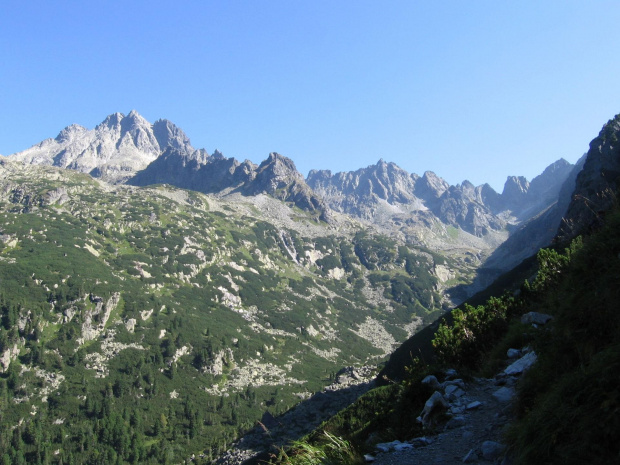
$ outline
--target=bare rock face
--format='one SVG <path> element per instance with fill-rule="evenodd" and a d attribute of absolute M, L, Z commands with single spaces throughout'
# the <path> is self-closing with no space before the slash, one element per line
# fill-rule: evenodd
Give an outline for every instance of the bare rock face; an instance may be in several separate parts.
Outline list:
<path fill-rule="evenodd" d="M 376 205 L 382 201 L 391 204 L 421 204 L 414 193 L 415 182 L 419 178 L 416 174 L 411 175 L 393 163 L 387 163 L 381 159 L 377 164 L 352 172 L 341 172 L 334 175 L 328 170 L 318 171 L 314 170 L 309 173 L 307 181 L 309 186 L 319 195 L 324 198 L 332 209 L 345 213 L 354 214 L 363 218 L 372 218 L 376 209 Z"/>
<path fill-rule="evenodd" d="M 235 189 L 252 180 L 257 166 L 248 161 L 241 163 L 233 158 L 225 158 L 218 152 L 211 156 L 205 150 L 197 150 L 191 153 L 175 148 L 169 147 L 165 152 L 147 167 L 128 180 L 128 184 L 143 186 L 162 183 L 170 184 L 179 187 L 199 191 L 205 193 L 214 193 L 229 189 Z"/>
<path fill-rule="evenodd" d="M 498 247 L 484 264 L 483 269 L 488 271 L 496 270 L 488 276 L 490 280 L 495 276 L 514 267 L 527 258 L 535 254 L 540 248 L 549 246 L 552 242 L 564 214 L 567 210 L 575 184 L 578 173 L 582 170 L 585 160 L 585 155 L 574 166 L 562 160 L 551 165 L 539 176 L 535 178 L 530 185 L 528 196 L 539 200 L 540 213 L 535 214 L 525 221 L 513 232 L 509 238 Z M 559 186 L 546 176 L 550 174 L 555 176 L 556 181 L 564 177 L 564 172 L 568 168 L 569 172 L 561 186 Z M 521 217 L 527 217 L 527 211 L 521 213 Z M 489 282 L 481 282 L 482 286 Z"/>
<path fill-rule="evenodd" d="M 314 212 L 319 212 L 323 220 L 329 220 L 326 207 L 323 201 L 308 185 L 301 174 L 297 170 L 292 160 L 274 152 L 256 169 L 254 179 L 243 188 L 243 192 L 249 195 L 254 195 L 265 193 L 284 201 L 292 202 L 303 210 Z"/>
<path fill-rule="evenodd" d="M 415 190 L 415 194 L 428 202 L 432 202 L 433 199 L 437 201 L 450 186 L 446 181 L 439 177 L 434 173 L 430 171 L 426 171 L 418 183 L 416 183 Z"/>
<path fill-rule="evenodd" d="M 292 160 L 277 153 L 271 153 L 267 159 L 258 166 L 249 161 L 240 162 L 233 158 L 225 158 L 218 150 L 211 156 L 204 150 L 189 152 L 170 147 L 147 167 L 128 180 L 128 184 L 143 186 L 160 183 L 164 183 L 205 193 L 223 193 L 238 192 L 245 195 L 267 194 L 278 199 L 293 203 L 301 209 L 314 213 L 325 221 L 329 221 L 329 213 L 322 199 L 314 193 L 297 170 Z"/>
<path fill-rule="evenodd" d="M 309 172 L 307 184 L 334 210 L 360 217 L 374 222 L 379 216 L 391 215 L 399 221 L 419 221 L 423 218 L 459 228 L 477 237 L 483 237 L 494 231 L 501 231 L 507 227 L 506 216 L 516 217 L 519 222 L 529 219 L 542 211 L 555 201 L 561 186 L 572 169 L 572 165 L 564 160 L 560 160 L 551 165 L 533 181 L 534 187 L 530 193 L 530 184 L 525 178 L 514 176 L 508 178 L 502 194 L 498 194 L 489 184 L 475 186 L 468 181 L 452 186 L 433 172 L 427 171 L 422 177 L 408 173 L 394 164 L 380 160 L 377 164 L 352 172 L 342 172 L 334 174 L 326 170 Z"/>
<path fill-rule="evenodd" d="M 620 115 L 617 115 L 605 125 L 597 136 L 591 143 L 583 168 L 577 177 L 572 198 L 558 231 L 557 239 L 562 242 L 568 241 L 583 232 L 597 227 L 602 221 L 604 214 L 617 200 L 617 193 L 620 186 Z"/>
<path fill-rule="evenodd" d="M 333 175 L 328 171 L 310 171 L 307 182 L 317 193 L 323 197 L 332 209 L 364 218 L 372 221 L 375 217 L 391 210 L 393 215 L 409 216 L 423 214 L 433 216 L 445 224 L 455 226 L 480 237 L 492 230 L 500 230 L 506 223 L 495 216 L 487 202 L 495 207 L 499 200 L 499 195 L 488 185 L 476 187 L 467 181 L 458 186 L 450 186 L 446 181 L 429 171 L 421 177 L 416 174 L 410 174 L 393 163 L 386 163 L 381 159 L 377 164 L 354 172 L 344 172 Z"/>
<path fill-rule="evenodd" d="M 486 197 L 490 197 L 491 186 L 483 187 L 485 186 L 476 187 L 468 181 L 464 181 L 461 185 L 451 186 L 442 194 L 432 212 L 445 223 L 459 226 L 466 231 L 479 237 L 483 236 L 493 230 L 500 230 L 504 228 L 506 223 L 495 215 L 492 212 L 489 206 L 485 204 L 482 194 L 484 193 Z"/>
<path fill-rule="evenodd" d="M 190 152 L 194 151 L 187 137 L 181 130 L 168 121 L 160 120 L 153 124 L 149 123 L 134 110 L 126 116 L 121 113 L 113 113 L 91 131 L 77 124 L 70 125 L 61 131 L 55 139 L 47 139 L 24 151 L 14 154 L 12 158 L 30 164 L 39 164 L 56 166 L 84 172 L 112 183 L 122 183 L 154 160 L 168 147 Z"/>
<path fill-rule="evenodd" d="M 502 194 L 502 199 L 504 206 L 511 210 L 520 210 L 525 205 L 530 184 L 524 176 L 509 176 L 505 182 Z"/>

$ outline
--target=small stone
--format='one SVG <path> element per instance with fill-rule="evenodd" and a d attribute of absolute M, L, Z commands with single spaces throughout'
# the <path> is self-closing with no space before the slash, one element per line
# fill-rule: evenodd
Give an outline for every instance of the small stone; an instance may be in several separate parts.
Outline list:
<path fill-rule="evenodd" d="M 498 401 L 503 402 L 510 402 L 513 398 L 515 394 L 515 390 L 512 388 L 503 386 L 492 394 Z"/>
<path fill-rule="evenodd" d="M 455 385 L 463 389 L 465 388 L 465 384 L 463 380 L 461 379 L 456 379 L 452 380 L 448 380 L 443 383 L 444 388 L 445 387 L 449 385 Z"/>
<path fill-rule="evenodd" d="M 471 449 L 462 460 L 463 463 L 473 463 L 477 461 L 478 461 L 478 456 L 474 449 Z"/>
<path fill-rule="evenodd" d="M 486 441 L 482 443 L 481 449 L 484 459 L 492 461 L 500 457 L 504 450 L 504 445 L 494 441 Z"/>
<path fill-rule="evenodd" d="M 505 374 L 510 375 L 520 374 L 527 370 L 537 361 L 537 357 L 534 351 L 528 353 L 507 367 L 504 371 Z"/>
<path fill-rule="evenodd" d="M 529 324 L 544 325 L 554 317 L 550 315 L 537 312 L 530 312 L 525 314 L 521 318 L 521 323 L 525 324 Z"/>
<path fill-rule="evenodd" d="M 454 392 L 458 389 L 458 387 L 454 385 L 448 385 L 444 390 L 445 395 L 448 397 Z"/>
<path fill-rule="evenodd" d="M 481 403 L 483 402 L 477 401 L 475 401 L 468 404 L 467 403 L 466 410 L 472 410 L 477 409 L 484 404 Z"/>
<path fill-rule="evenodd" d="M 466 420 L 465 417 L 461 416 L 456 416 L 452 418 L 446 423 L 446 424 L 445 428 L 449 430 L 449 429 L 453 429 L 464 426 L 466 424 Z"/>
<path fill-rule="evenodd" d="M 424 437 L 417 437 L 419 438 L 415 438 L 410 441 L 413 446 L 416 447 L 424 447 L 431 444 L 432 443 L 432 439 Z"/>
<path fill-rule="evenodd" d="M 510 359 L 515 359 L 520 357 L 521 355 L 521 351 L 517 349 L 510 348 L 507 352 L 507 357 Z"/>
<path fill-rule="evenodd" d="M 474 437 L 474 433 L 472 431 L 468 430 L 463 432 L 462 437 L 463 439 L 468 440 L 472 439 Z"/>
<path fill-rule="evenodd" d="M 427 385 L 434 389 L 438 389 L 440 386 L 440 384 L 435 376 L 431 375 L 427 375 L 422 381 L 422 384 Z"/>
<path fill-rule="evenodd" d="M 365 454 L 364 457 L 365 462 L 371 462 L 375 461 L 375 457 L 369 454 Z"/>
<path fill-rule="evenodd" d="M 412 444 L 408 443 L 400 443 L 394 445 L 394 450 L 399 452 L 405 450 L 412 449 L 414 446 Z"/>
<path fill-rule="evenodd" d="M 457 415 L 461 414 L 465 412 L 465 408 L 464 407 L 452 405 L 450 408 L 450 412 L 455 415 Z"/>
<path fill-rule="evenodd" d="M 458 375 L 457 371 L 453 369 L 447 369 L 445 372 L 445 376 L 447 380 L 450 379 L 456 378 Z"/>

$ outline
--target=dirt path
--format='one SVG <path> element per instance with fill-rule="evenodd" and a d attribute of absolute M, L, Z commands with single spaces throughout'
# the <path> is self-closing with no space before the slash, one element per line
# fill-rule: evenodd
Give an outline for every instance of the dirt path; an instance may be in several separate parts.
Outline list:
<path fill-rule="evenodd" d="M 436 435 L 430 435 L 426 437 L 431 443 L 427 445 L 418 445 L 423 441 L 412 441 L 412 447 L 404 450 L 378 453 L 372 465 L 397 465 L 440 464 L 484 463 L 501 462 L 501 458 L 488 460 L 483 457 L 482 444 L 486 441 L 502 442 L 502 433 L 509 420 L 510 412 L 510 401 L 501 401 L 492 394 L 502 387 L 495 384 L 495 380 L 483 379 L 476 379 L 465 386 L 465 394 L 458 400 L 451 402 L 452 409 L 457 411 L 453 418 L 459 419 L 447 424 L 444 431 Z M 473 408 L 474 402 L 480 402 L 479 406 Z M 463 409 L 463 413 L 458 413 L 459 409 Z"/>

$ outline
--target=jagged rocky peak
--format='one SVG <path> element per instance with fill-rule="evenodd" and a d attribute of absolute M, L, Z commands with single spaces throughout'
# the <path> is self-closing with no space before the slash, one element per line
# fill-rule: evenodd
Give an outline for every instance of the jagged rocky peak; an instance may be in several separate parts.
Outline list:
<path fill-rule="evenodd" d="M 505 208 L 515 211 L 523 208 L 527 200 L 527 196 L 530 184 L 524 176 L 508 176 L 502 193 L 502 200 Z"/>
<path fill-rule="evenodd" d="M 558 231 L 557 240 L 562 242 L 567 241 L 587 230 L 598 227 L 602 222 L 604 214 L 617 200 L 618 190 L 620 186 L 620 113 L 605 124 L 597 137 L 591 141 L 583 168 L 577 176 L 572 199 L 560 226 Z"/>
<path fill-rule="evenodd" d="M 206 150 L 202 149 L 191 152 L 170 146 L 166 149 L 163 154 L 126 182 L 130 184 L 143 186 L 153 184 L 163 183 L 206 193 L 212 193 L 239 188 L 253 179 L 256 166 L 251 164 L 248 168 L 247 163 L 239 163 L 235 158 L 226 158 L 219 152 L 210 157 Z"/>
<path fill-rule="evenodd" d="M 558 195 L 563 183 L 570 174 L 574 166 L 563 158 L 561 158 L 547 167 L 542 173 L 534 178 L 531 182 L 528 191 L 528 196 L 535 198 L 539 198 L 548 201 L 557 199 Z"/>
<path fill-rule="evenodd" d="M 86 128 L 78 124 L 72 124 L 61 130 L 55 140 L 59 143 L 69 143 L 77 138 L 81 136 L 88 131 Z"/>
<path fill-rule="evenodd" d="M 450 186 L 446 181 L 431 171 L 426 171 L 416 184 L 415 187 L 415 194 L 419 197 L 427 201 L 439 199 Z"/>
<path fill-rule="evenodd" d="M 96 126 L 94 130 L 106 128 L 112 129 L 120 127 L 120 123 L 124 116 L 121 112 L 116 112 L 106 117 L 103 122 Z"/>
<path fill-rule="evenodd" d="M 506 181 L 504 185 L 503 194 L 505 196 L 517 196 L 524 195 L 528 192 L 529 188 L 529 183 L 525 177 L 521 176 L 508 176 Z"/>
<path fill-rule="evenodd" d="M 352 172 L 340 172 L 333 175 L 330 170 L 310 171 L 307 182 L 310 186 L 325 197 L 354 196 L 360 198 L 370 199 L 374 197 L 391 202 L 406 202 L 414 199 L 413 191 L 418 175 L 410 174 L 393 163 L 380 159 L 376 164 Z"/>
<path fill-rule="evenodd" d="M 225 159 L 224 155 L 217 149 L 215 149 L 213 154 L 212 155 L 213 158 L 216 159 Z"/>
<path fill-rule="evenodd" d="M 298 172 L 294 163 L 291 159 L 284 156 L 276 152 L 271 152 L 266 160 L 261 163 L 258 168 L 258 173 L 268 172 L 272 176 L 271 180 L 281 180 L 285 182 L 292 179 L 299 180 L 303 180 L 303 176 Z"/>
<path fill-rule="evenodd" d="M 108 116 L 91 131 L 75 123 L 63 129 L 55 139 L 48 139 L 26 150 L 13 155 L 18 160 L 31 164 L 51 165 L 84 172 L 112 183 L 122 183 L 153 161 L 168 147 L 173 147 L 191 154 L 194 150 L 185 134 L 170 122 L 162 120 L 152 125 L 136 111 L 133 110 L 126 116 L 121 113 L 114 113 Z"/>
<path fill-rule="evenodd" d="M 187 147 L 191 147 L 190 139 L 187 136 L 181 129 L 168 120 L 164 119 L 158 119 L 153 125 L 153 132 L 157 140 L 160 147 L 170 147 L 185 150 Z"/>
<path fill-rule="evenodd" d="M 263 161 L 255 171 L 255 175 L 251 182 L 247 183 L 242 190 L 246 195 L 253 195 L 265 193 L 284 201 L 292 202 L 300 208 L 307 211 L 318 213 L 319 217 L 326 221 L 330 220 L 329 213 L 324 201 L 311 189 L 302 176 L 297 170 L 292 160 L 273 151 L 264 162 Z"/>

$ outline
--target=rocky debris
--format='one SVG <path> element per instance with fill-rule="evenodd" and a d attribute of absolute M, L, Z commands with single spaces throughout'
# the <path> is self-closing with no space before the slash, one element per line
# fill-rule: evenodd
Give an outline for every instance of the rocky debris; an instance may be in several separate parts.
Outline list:
<path fill-rule="evenodd" d="M 144 350 L 144 347 L 136 343 L 124 344 L 114 340 L 116 333 L 115 329 L 108 329 L 104 335 L 101 344 L 101 350 L 98 352 L 94 352 L 90 353 L 85 356 L 85 368 L 94 370 L 96 378 L 106 378 L 109 372 L 108 365 L 109 360 L 116 356 L 123 350 L 130 349 Z"/>
<path fill-rule="evenodd" d="M 416 465 L 422 463 L 458 464 L 463 463 L 477 463 L 481 460 L 498 463 L 505 457 L 506 449 L 502 442 L 502 435 L 510 420 L 515 392 L 514 386 L 523 370 L 514 371 L 508 368 L 521 361 L 528 368 L 536 359 L 534 352 L 523 348 L 524 356 L 496 375 L 494 379 L 477 378 L 466 384 L 454 370 L 447 370 L 442 384 L 435 376 L 427 376 L 422 382 L 437 389 L 426 402 L 423 412 L 418 418 L 429 430 L 429 435 L 423 438 L 415 438 L 405 442 L 395 441 L 376 445 L 376 454 L 367 456 L 366 461 L 379 465 Z M 449 417 L 442 426 L 439 422 L 440 417 Z M 499 384 L 511 384 L 498 388 Z"/>
<path fill-rule="evenodd" d="M 383 452 L 401 451 L 413 448 L 413 444 L 407 442 L 403 442 L 396 440 L 389 443 L 379 443 L 375 445 L 376 450 Z"/>
<path fill-rule="evenodd" d="M 38 367 L 31 367 L 27 365 L 21 365 L 20 377 L 27 372 L 32 372 L 40 381 L 33 383 L 24 383 L 18 387 L 18 392 L 12 400 L 17 404 L 30 401 L 35 396 L 40 398 L 41 402 L 47 402 L 48 397 L 52 392 L 57 390 L 64 381 L 66 377 L 62 374 L 48 371 Z M 37 406 L 32 405 L 32 414 L 36 413 Z"/>
<path fill-rule="evenodd" d="M 345 389 L 349 387 L 356 386 L 362 383 L 368 383 L 373 379 L 376 374 L 376 368 L 372 366 L 363 366 L 359 367 L 350 366 L 343 368 L 336 373 L 334 382 L 323 389 L 326 391 L 333 391 Z"/>
<path fill-rule="evenodd" d="M 8 369 L 12 361 L 16 360 L 19 355 L 21 348 L 24 344 L 22 340 L 20 344 L 16 343 L 11 347 L 6 348 L 0 356 L 0 373 L 5 373 Z"/>
<path fill-rule="evenodd" d="M 136 326 L 137 320 L 133 318 L 129 318 L 125 323 L 125 326 L 128 332 L 133 333 L 134 333 L 135 328 Z"/>
<path fill-rule="evenodd" d="M 70 200 L 69 193 L 65 187 L 58 187 L 57 189 L 53 189 L 45 193 L 42 200 L 42 204 L 46 206 L 56 204 L 60 206 L 64 205 L 64 204 Z"/>
<path fill-rule="evenodd" d="M 534 351 L 530 351 L 507 367 L 503 372 L 507 375 L 519 375 L 524 372 L 528 370 L 536 361 L 537 357 Z"/>
<path fill-rule="evenodd" d="M 439 391 L 435 391 L 431 396 L 426 402 L 424 408 L 421 413 L 417 420 L 418 421 L 425 425 L 429 425 L 429 418 L 432 413 L 437 411 L 438 408 L 445 410 L 449 408 L 449 404 L 447 401 Z"/>
<path fill-rule="evenodd" d="M 383 350 L 385 355 L 390 354 L 396 344 L 396 340 L 394 338 L 383 326 L 381 322 L 369 316 L 367 316 L 365 321 L 358 326 L 357 330 L 352 329 L 350 330 L 360 337 L 368 341 L 375 347 L 381 350 Z"/>
<path fill-rule="evenodd" d="M 287 376 L 287 372 L 291 368 L 277 366 L 271 363 L 265 363 L 258 359 L 250 359 L 244 360 L 244 364 L 239 363 L 230 370 L 224 383 L 203 388 L 205 391 L 213 395 L 219 396 L 228 393 L 239 392 L 250 386 L 276 386 L 286 384 L 296 384 L 301 385 L 307 382 L 304 380 L 300 380 Z"/>
<path fill-rule="evenodd" d="M 60 373 L 56 373 L 47 371 L 39 367 L 35 367 L 34 372 L 35 376 L 41 379 L 43 383 L 43 387 L 40 389 L 39 394 L 41 397 L 43 402 L 47 402 L 47 397 L 51 392 L 56 391 L 65 380 L 65 376 Z"/>
<path fill-rule="evenodd" d="M 81 345 L 88 341 L 96 339 L 104 330 L 111 313 L 117 306 L 120 301 L 120 293 L 117 292 L 112 295 L 104 305 L 102 297 L 91 296 L 91 300 L 95 305 L 95 309 L 86 309 L 83 316 L 82 331 L 82 337 L 77 339 L 78 345 Z"/>
<path fill-rule="evenodd" d="M 536 312 L 531 312 L 524 314 L 521 318 L 521 323 L 525 324 L 540 325 L 544 325 L 548 323 L 553 317 L 547 314 Z"/>
<path fill-rule="evenodd" d="M 179 359 L 184 356 L 192 352 L 192 346 L 190 345 L 186 345 L 182 347 L 177 349 L 170 363 L 170 364 L 178 362 Z"/>
<path fill-rule="evenodd" d="M 16 247 L 19 242 L 19 239 L 15 236 L 10 235 L 6 234 L 1 234 L 0 237 L 0 242 L 1 240 L 4 244 L 6 248 L 12 248 Z"/>
<path fill-rule="evenodd" d="M 222 349 L 213 355 L 211 363 L 207 364 L 203 369 L 204 373 L 209 373 L 215 375 L 219 375 L 223 374 L 224 366 L 234 366 L 234 356 L 232 350 L 229 348 L 226 349 Z"/>

